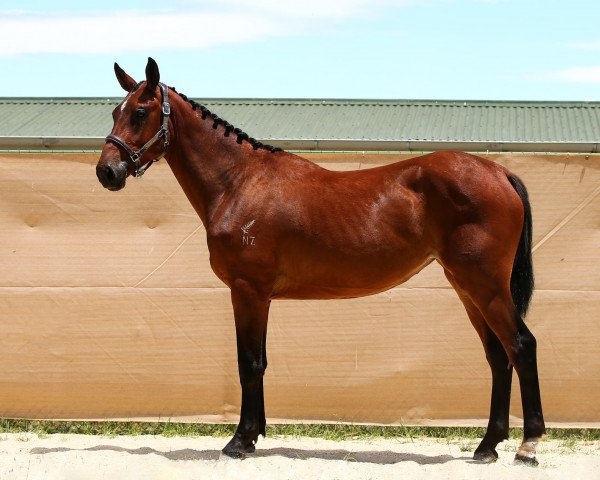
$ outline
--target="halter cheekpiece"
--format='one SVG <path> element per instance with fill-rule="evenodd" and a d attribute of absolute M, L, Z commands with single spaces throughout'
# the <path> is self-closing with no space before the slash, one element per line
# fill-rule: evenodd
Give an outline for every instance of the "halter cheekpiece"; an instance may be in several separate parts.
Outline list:
<path fill-rule="evenodd" d="M 157 162 L 165 155 L 169 144 L 168 135 L 168 120 L 171 112 L 170 105 L 168 101 L 168 87 L 162 83 L 158 84 L 162 94 L 162 122 L 161 127 L 157 133 L 136 152 L 120 138 L 115 135 L 109 134 L 104 141 L 113 143 L 120 147 L 129 155 L 129 159 L 135 167 L 133 177 L 141 177 L 153 163 Z M 148 149 L 162 138 L 164 138 L 163 149 L 161 155 L 142 166 L 140 162 L 142 156 Z"/>

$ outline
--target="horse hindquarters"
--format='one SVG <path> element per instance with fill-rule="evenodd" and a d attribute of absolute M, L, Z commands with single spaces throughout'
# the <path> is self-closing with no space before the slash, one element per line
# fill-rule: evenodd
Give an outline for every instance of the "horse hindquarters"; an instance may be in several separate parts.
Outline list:
<path fill-rule="evenodd" d="M 526 311 L 533 289 L 533 273 L 531 265 L 531 214 L 525 186 L 513 175 L 506 177 L 517 195 L 510 194 L 494 203 L 494 199 L 480 202 L 488 210 L 478 213 L 477 217 L 486 220 L 475 224 L 459 224 L 448 233 L 438 259 L 446 271 L 447 276 L 463 301 L 471 319 L 481 338 L 491 367 L 494 380 L 488 431 L 476 453 L 483 451 L 487 460 L 495 453 L 495 445 L 505 434 L 504 419 L 508 418 L 510 383 L 507 376 L 500 371 L 504 357 L 498 350 L 496 340 L 501 344 L 508 360 L 517 372 L 520 384 L 524 419 L 524 441 L 515 459 L 535 464 L 535 446 L 545 431 L 539 388 L 536 355 L 536 340 L 523 321 L 522 316 Z M 516 218 L 521 217 L 518 229 L 514 227 Z M 507 246 L 512 246 L 511 251 L 507 252 Z"/>

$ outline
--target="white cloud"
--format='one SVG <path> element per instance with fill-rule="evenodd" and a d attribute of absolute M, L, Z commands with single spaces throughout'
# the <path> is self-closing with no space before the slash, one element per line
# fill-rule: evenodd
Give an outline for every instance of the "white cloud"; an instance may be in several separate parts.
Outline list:
<path fill-rule="evenodd" d="M 224 0 L 229 4 L 235 7 L 238 7 L 244 11 L 258 11 L 271 15 L 276 15 L 290 18 L 299 16 L 308 19 L 340 19 L 364 15 L 392 4 L 397 6 L 417 2 L 409 0 L 296 0 L 287 1 L 283 0 Z M 419 2 L 424 4 L 423 0 Z"/>
<path fill-rule="evenodd" d="M 589 50 L 600 50 L 600 40 L 596 40 L 598 41 L 583 42 L 577 43 L 570 43 L 568 46 L 572 48 L 578 49 Z"/>
<path fill-rule="evenodd" d="M 15 55 L 31 53 L 100 53 L 134 51 L 143 51 L 174 48 L 179 49 L 191 49 L 207 47 L 219 44 L 256 40 L 269 36 L 285 34 L 283 27 L 269 19 L 240 13 L 167 13 L 161 14 L 132 11 L 113 14 L 43 16 L 22 15 L 0 19 L 0 43 L 5 47 L 0 51 L 0 55 Z"/>
<path fill-rule="evenodd" d="M 313 0 L 290 1 L 272 0 L 226 0 L 222 2 L 214 2 L 213 6 L 180 8 L 176 10 L 158 11 L 123 10 L 114 13 L 104 12 L 87 12 L 52 14 L 43 14 L 20 11 L 0 11 L 0 56 L 19 55 L 33 53 L 90 53 L 131 52 L 167 49 L 189 50 L 209 47 L 222 44 L 254 41 L 272 37 L 294 35 L 329 25 L 333 22 L 353 17 L 359 17 L 370 14 L 386 5 L 412 3 L 406 0 L 397 1 L 385 0 L 337 0 L 333 1 Z"/>
<path fill-rule="evenodd" d="M 577 67 L 569 68 L 552 72 L 547 72 L 539 74 L 533 76 L 533 79 L 548 80 L 571 83 L 576 83 L 593 84 L 600 83 L 600 66 L 592 66 L 588 67 Z"/>

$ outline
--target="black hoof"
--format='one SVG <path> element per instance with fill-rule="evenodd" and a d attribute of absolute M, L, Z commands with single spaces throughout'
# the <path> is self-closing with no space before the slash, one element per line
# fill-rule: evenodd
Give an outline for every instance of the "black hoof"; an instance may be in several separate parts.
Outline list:
<path fill-rule="evenodd" d="M 246 453 L 242 450 L 240 450 L 224 447 L 221 453 L 228 457 L 234 459 L 238 459 L 242 460 L 246 458 Z"/>
<path fill-rule="evenodd" d="M 530 457 L 517 454 L 514 461 L 515 464 L 531 466 L 538 466 L 539 464 L 538 460 L 534 457 Z"/>
<path fill-rule="evenodd" d="M 474 460 L 478 462 L 487 464 L 496 462 L 498 458 L 498 453 L 494 450 L 483 450 L 479 451 L 475 451 L 473 457 Z"/>
<path fill-rule="evenodd" d="M 252 441 L 247 445 L 243 445 L 242 441 L 237 437 L 235 437 L 223 448 L 222 453 L 227 456 L 231 458 L 238 459 L 245 459 L 249 453 L 255 453 L 255 446 Z"/>

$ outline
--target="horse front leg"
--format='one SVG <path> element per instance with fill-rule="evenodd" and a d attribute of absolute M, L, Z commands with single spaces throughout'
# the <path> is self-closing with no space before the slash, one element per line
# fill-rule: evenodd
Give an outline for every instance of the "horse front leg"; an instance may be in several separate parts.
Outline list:
<path fill-rule="evenodd" d="M 265 435 L 265 419 L 263 389 L 263 377 L 267 366 L 266 349 L 266 338 L 269 304 L 269 299 L 259 294 L 254 287 L 244 280 L 237 280 L 231 290 L 231 295 L 234 312 L 236 331 L 239 375 L 242 393 L 240 420 L 235 434 L 223 450 L 223 453 L 233 458 L 244 458 L 246 454 L 254 452 L 259 434 Z"/>

